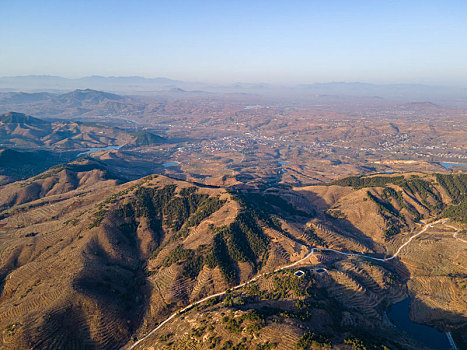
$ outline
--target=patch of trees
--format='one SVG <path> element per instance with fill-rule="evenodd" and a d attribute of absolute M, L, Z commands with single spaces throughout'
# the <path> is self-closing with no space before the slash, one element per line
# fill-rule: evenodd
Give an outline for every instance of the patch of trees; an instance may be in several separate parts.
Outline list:
<path fill-rule="evenodd" d="M 256 271 L 266 259 L 269 246 L 269 240 L 250 212 L 241 212 L 237 217 L 233 223 L 228 226 L 220 228 L 214 238 L 212 252 L 208 260 L 211 268 L 218 265 L 225 279 L 232 284 L 238 281 L 238 262 L 248 262 Z"/>
<path fill-rule="evenodd" d="M 277 348 L 278 344 L 276 343 L 271 343 L 268 341 L 264 342 L 266 343 L 260 344 L 259 344 L 256 346 L 256 350 L 268 350 Z"/>
<path fill-rule="evenodd" d="M 443 205 L 442 200 L 439 194 L 430 182 L 417 178 L 411 178 L 413 179 L 406 180 L 397 184 L 401 187 L 408 193 L 414 195 L 418 194 L 421 198 L 423 203 L 429 208 L 433 209 L 438 210 L 442 209 Z M 430 203 L 428 199 L 429 196 L 435 200 L 435 204 Z"/>
<path fill-rule="evenodd" d="M 462 201 L 466 199 L 467 189 L 467 174 L 448 174 L 450 175 L 442 174 L 436 174 L 436 178 L 438 183 L 444 188 L 451 198 L 454 204 L 458 204 Z"/>
<path fill-rule="evenodd" d="M 151 133 L 146 131 L 138 131 L 131 134 L 136 137 L 135 141 L 135 145 L 138 146 L 148 146 L 162 143 L 166 141 L 166 139 L 160 136 Z"/>
<path fill-rule="evenodd" d="M 327 209 L 325 213 L 328 217 L 340 219 L 345 219 L 346 217 L 346 215 L 339 209 Z"/>
<path fill-rule="evenodd" d="M 254 299 L 269 300 L 278 300 L 288 298 L 291 294 L 295 297 L 303 297 L 308 298 L 315 297 L 315 280 L 307 273 L 300 277 L 294 275 L 293 271 L 284 271 L 269 277 L 273 279 L 272 281 L 273 287 L 271 290 L 260 290 L 256 284 L 252 284 L 245 287 L 245 293 Z M 304 316 L 307 311 L 302 308 L 297 312 L 289 311 L 278 311 L 282 316 L 306 320 L 310 315 Z"/>
<path fill-rule="evenodd" d="M 414 196 L 418 194 L 422 200 L 423 204 L 432 209 L 442 209 L 442 202 L 439 194 L 430 182 L 421 179 L 417 176 L 413 176 L 407 180 L 404 176 L 376 176 L 372 177 L 354 176 L 350 177 L 344 178 L 330 183 L 329 185 L 351 186 L 356 189 L 371 187 L 387 187 L 388 184 L 394 184 L 399 186 L 408 193 L 414 195 Z M 434 205 L 427 199 L 431 197 L 435 203 Z M 394 196 L 397 200 L 398 195 Z"/>
<path fill-rule="evenodd" d="M 134 207 L 136 216 L 143 216 L 147 217 L 152 216 L 156 216 L 161 217 L 164 209 L 175 194 L 176 185 L 169 185 L 159 189 L 147 187 L 142 187 L 136 190 L 134 194 L 135 200 L 132 204 Z"/>
<path fill-rule="evenodd" d="M 353 336 L 354 337 L 349 337 L 344 340 L 344 344 L 352 346 L 352 350 L 390 350 L 388 347 L 383 344 L 378 343 L 380 342 L 375 342 L 367 338 L 371 338 L 368 336 L 364 337 L 367 339 L 362 339 L 361 337 L 357 337 Z"/>
<path fill-rule="evenodd" d="M 369 191 L 367 191 L 368 198 L 376 204 L 378 208 L 379 213 L 385 221 L 386 226 L 385 235 L 387 239 L 394 235 L 400 233 L 401 228 L 405 222 L 405 220 L 403 216 L 398 210 L 394 208 L 390 202 L 381 199 L 374 195 Z"/>
<path fill-rule="evenodd" d="M 292 292 L 296 297 L 305 296 L 310 297 L 311 295 L 310 287 L 308 286 L 310 279 L 306 275 L 301 277 L 296 276 L 290 272 L 286 272 L 285 274 L 281 275 L 277 275 L 273 276 L 274 293 L 275 299 L 281 299 L 285 298 Z"/>
<path fill-rule="evenodd" d="M 383 190 L 382 194 L 382 198 L 387 200 L 393 197 L 402 208 L 404 202 L 403 198 L 402 191 L 397 191 L 391 187 L 385 187 Z"/>
<path fill-rule="evenodd" d="M 462 222 L 467 222 L 467 174 L 451 174 L 447 175 L 443 174 L 436 174 L 436 178 L 438 182 L 445 190 L 451 198 L 453 205 L 450 206 L 443 211 L 443 216 L 449 217 L 455 220 Z"/>
<path fill-rule="evenodd" d="M 258 268 L 266 257 L 269 242 L 262 230 L 248 213 L 240 213 L 234 222 L 228 226 L 223 227 L 218 229 L 213 241 L 212 246 L 209 250 L 204 246 L 197 250 L 185 249 L 182 245 L 178 245 L 163 262 L 163 266 L 169 266 L 175 263 L 183 263 L 183 268 L 182 273 L 185 277 L 196 278 L 205 264 L 210 268 L 219 267 L 224 277 L 229 283 L 234 284 L 238 282 L 238 262 L 249 262 L 255 269 Z"/>
<path fill-rule="evenodd" d="M 119 227 L 121 233 L 127 238 L 130 245 L 135 246 L 136 244 L 136 234 L 137 226 L 136 222 L 133 220 L 129 222 L 121 224 Z"/>
<path fill-rule="evenodd" d="M 190 258 L 194 255 L 194 251 L 190 249 L 186 249 L 180 244 L 165 258 L 162 265 L 167 267 L 172 265 L 172 264 L 184 261 Z"/>
<path fill-rule="evenodd" d="M 467 223 L 467 199 L 464 199 L 463 201 L 456 205 L 452 205 L 447 208 L 443 211 L 443 216 L 448 217 L 461 222 Z"/>
<path fill-rule="evenodd" d="M 107 210 L 107 205 L 119 201 L 123 196 L 136 189 L 141 187 L 142 182 L 140 182 L 125 189 L 112 195 L 97 205 L 97 212 L 94 213 L 94 221 L 90 224 L 88 228 L 91 228 L 99 226 L 107 213 L 108 209 Z M 121 217 L 126 217 L 131 216 L 123 212 L 121 207 L 116 210 L 117 215 Z M 129 210 L 128 207 L 124 209 Z"/>
<path fill-rule="evenodd" d="M 170 266 L 175 263 L 183 263 L 182 276 L 189 278 L 196 278 L 199 274 L 204 265 L 205 261 L 202 251 L 197 251 L 190 249 L 185 249 L 182 245 L 178 245 L 169 255 L 163 262 L 163 266 Z"/>
<path fill-rule="evenodd" d="M 144 187 L 140 185 L 136 188 L 133 198 L 130 202 L 120 205 L 116 211 L 117 215 L 123 218 L 128 222 L 141 217 L 147 218 L 149 226 L 153 233 L 153 239 L 159 247 L 163 237 L 163 224 L 172 230 L 182 236 L 187 234 L 189 227 L 197 225 L 203 220 L 219 209 L 226 202 L 214 197 L 210 197 L 206 194 L 197 193 L 197 187 L 182 188 L 178 194 L 176 193 L 177 185 L 168 185 L 162 188 Z M 194 272 L 185 272 L 190 276 L 197 275 L 196 271 L 201 259 L 197 258 L 189 262 L 193 265 Z"/>
<path fill-rule="evenodd" d="M 307 244 L 303 241 L 296 238 L 285 229 L 283 230 L 279 217 L 294 215 L 299 216 L 310 217 L 310 214 L 296 208 L 286 200 L 276 195 L 256 193 L 254 192 L 232 192 L 234 199 L 238 201 L 242 207 L 246 208 L 252 217 L 263 225 L 267 226 L 281 233 L 285 236 L 301 244 Z"/>
<path fill-rule="evenodd" d="M 359 189 L 369 187 L 384 187 L 388 184 L 393 184 L 404 181 L 404 176 L 377 176 L 371 177 L 355 176 L 352 176 L 341 179 L 332 182 L 328 185 L 350 186 L 356 189 Z"/>
<path fill-rule="evenodd" d="M 381 199 L 374 195 L 369 191 L 367 191 L 367 194 L 370 200 L 374 202 L 377 206 L 380 212 L 385 212 L 396 217 L 400 217 L 400 214 L 398 210 L 388 201 Z"/>
<path fill-rule="evenodd" d="M 296 345 L 296 348 L 301 350 L 305 350 L 314 349 L 318 347 L 324 348 L 327 349 L 331 349 L 332 344 L 329 338 L 324 335 L 318 334 L 312 332 L 308 332 L 301 336 Z"/>
<path fill-rule="evenodd" d="M 90 229 L 94 227 L 98 227 L 101 223 L 105 216 L 107 212 L 108 211 L 104 208 L 100 207 L 97 212 L 94 213 L 94 218 L 90 225 L 87 227 Z"/>
<path fill-rule="evenodd" d="M 210 197 L 206 194 L 199 194 L 196 187 L 182 188 L 177 196 L 175 194 L 176 185 L 168 185 L 161 189 L 150 188 L 144 187 L 135 192 L 136 200 L 135 204 L 137 215 L 149 217 L 156 216 L 163 220 L 163 223 L 175 231 L 179 231 L 185 223 L 187 227 L 198 225 L 203 220 L 219 209 L 224 202 L 215 197 Z"/>
<path fill-rule="evenodd" d="M 225 202 L 225 200 L 220 200 L 215 197 L 208 197 L 203 200 L 198 207 L 188 220 L 186 225 L 190 227 L 199 225 L 204 219 L 208 217 L 213 213 L 220 209 Z"/>
<path fill-rule="evenodd" d="M 260 215 L 263 216 L 273 214 L 277 214 L 279 210 L 288 215 L 292 215 L 303 216 L 307 217 L 311 215 L 303 211 L 298 209 L 284 199 L 276 195 L 248 192 L 246 193 L 238 192 L 234 194 L 236 199 L 243 205 L 253 209 Z"/>
<path fill-rule="evenodd" d="M 413 215 L 413 220 L 417 222 L 418 221 L 422 218 L 421 214 L 409 203 L 405 201 L 403 195 L 402 191 L 397 191 L 391 187 L 387 187 L 383 189 L 382 198 L 386 200 L 390 200 L 392 198 L 398 203 L 401 209 L 404 208 L 411 214 Z"/>
<path fill-rule="evenodd" d="M 400 211 L 405 208 L 414 221 L 418 221 L 423 217 L 416 208 L 404 199 L 404 192 L 410 196 L 422 206 L 435 211 L 438 215 L 445 206 L 439 192 L 430 181 L 427 181 L 415 175 L 408 178 L 401 176 L 375 176 L 371 177 L 357 176 L 352 176 L 330 183 L 343 186 L 351 186 L 356 189 L 371 187 L 383 187 L 383 191 L 380 197 L 367 191 L 368 198 L 374 202 L 377 206 L 380 214 L 385 220 L 387 227 L 385 234 L 387 238 L 399 233 L 401 229 L 406 223 L 405 217 Z M 436 174 L 437 180 L 440 185 L 444 187 L 451 197 L 454 203 L 459 204 L 465 194 L 467 187 L 467 177 L 465 174 L 457 175 L 446 175 Z M 460 204 L 458 208 L 454 208 L 447 212 L 446 216 L 459 216 L 464 208 Z M 397 190 L 389 186 L 390 183 L 399 186 L 403 190 Z"/>
<path fill-rule="evenodd" d="M 220 350 L 249 350 L 249 347 L 246 342 L 246 337 L 242 338 L 242 341 L 235 345 L 234 345 L 232 341 L 229 340 L 224 343 Z"/>
<path fill-rule="evenodd" d="M 418 196 L 421 200 L 422 205 L 433 210 L 439 210 L 443 209 L 443 203 L 440 195 L 430 182 L 424 180 L 415 175 L 407 179 L 403 176 L 377 176 L 371 177 L 357 176 L 353 176 L 338 180 L 331 183 L 329 185 L 351 186 L 356 189 L 371 187 L 384 187 L 382 198 L 385 199 L 393 198 L 399 203 L 400 207 L 408 210 L 414 217 L 415 222 L 420 220 L 421 216 L 415 208 L 404 200 L 402 192 L 386 186 L 392 184 L 400 186 L 404 191 L 414 197 Z M 384 205 L 381 209 L 390 212 L 396 212 L 390 202 L 382 203 L 380 200 L 379 206 Z M 391 229 L 388 233 L 389 235 L 398 230 Z"/>
<path fill-rule="evenodd" d="M 176 196 L 170 199 L 167 204 L 163 206 L 163 210 L 162 211 L 165 218 L 165 223 L 176 231 L 180 230 L 182 226 L 188 219 L 198 208 L 203 200 L 207 200 L 208 196 L 207 194 L 197 194 L 195 186 L 188 188 L 182 188 L 180 191 L 180 196 Z"/>
<path fill-rule="evenodd" d="M 314 230 L 311 226 L 304 229 L 303 235 L 307 243 L 311 244 L 315 246 L 319 246 L 328 247 L 328 245 L 325 240 L 318 236 Z"/>
<path fill-rule="evenodd" d="M 238 267 L 233 260 L 229 254 L 226 243 L 223 237 L 223 233 L 219 233 L 214 236 L 213 242 L 212 253 L 207 259 L 208 267 L 212 268 L 219 267 L 223 276 L 228 283 L 233 284 L 238 280 Z"/>
<path fill-rule="evenodd" d="M 234 316 L 233 312 L 223 317 L 222 320 L 225 326 L 225 328 L 231 332 L 238 333 L 242 332 L 245 328 L 249 334 L 253 334 L 253 332 L 257 332 L 266 325 L 266 320 L 264 316 L 260 313 L 253 309 L 242 315 L 238 317 Z"/>

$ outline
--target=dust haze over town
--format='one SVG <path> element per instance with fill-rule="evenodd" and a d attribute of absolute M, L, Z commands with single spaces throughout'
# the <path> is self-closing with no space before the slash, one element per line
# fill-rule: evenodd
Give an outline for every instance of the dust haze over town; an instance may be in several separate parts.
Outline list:
<path fill-rule="evenodd" d="M 467 349 L 467 50 L 466 5 L 460 1 L 401 2 L 333 1 L 181 2 L 57 2 L 1 3 L 0 48 L 0 349 Z"/>

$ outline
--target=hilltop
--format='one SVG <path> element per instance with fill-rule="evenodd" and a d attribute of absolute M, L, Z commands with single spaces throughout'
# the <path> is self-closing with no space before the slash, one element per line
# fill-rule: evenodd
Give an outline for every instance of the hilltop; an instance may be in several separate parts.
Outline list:
<path fill-rule="evenodd" d="M 8 112 L 1 115 L 0 116 L 0 122 L 4 123 L 5 124 L 18 124 L 39 125 L 50 124 L 49 122 L 23 114 L 23 113 L 12 112 Z"/>
<path fill-rule="evenodd" d="M 144 335 L 174 312 L 194 301 L 225 290 L 265 273 L 257 282 L 193 309 L 185 316 L 175 318 L 144 344 L 169 348 L 208 343 L 216 349 L 239 340 L 235 334 L 242 335 L 244 345 L 264 346 L 268 342 L 288 347 L 314 341 L 339 345 L 345 350 L 349 341 L 366 343 L 367 348 L 382 346 L 418 349 L 416 341 L 397 333 L 385 321 L 384 312 L 390 304 L 405 299 L 408 293 L 417 297 L 420 321 L 452 331 L 460 345 L 462 330 L 467 326 L 461 272 L 455 262 L 462 262 L 466 255 L 449 230 L 427 232 L 428 241 L 451 245 L 451 255 L 446 257 L 445 273 L 450 274 L 448 295 L 435 300 L 440 311 L 431 308 L 431 293 L 440 277 L 427 277 L 426 266 L 417 259 L 427 262 L 438 258 L 424 240 L 415 241 L 392 262 L 372 261 L 357 256 L 363 254 L 379 258 L 392 255 L 407 235 L 417 232 L 420 226 L 417 222 L 448 214 L 450 209 L 465 201 L 466 178 L 462 175 L 412 174 L 346 178 L 325 186 L 297 187 L 272 187 L 266 190 L 204 186 L 157 175 L 126 183 L 99 161 L 83 159 L 47 171 L 33 178 L 3 186 L 0 198 L 1 205 L 0 304 L 3 347 L 118 348 Z M 325 251 L 308 255 L 312 246 L 356 253 L 349 257 Z M 272 274 L 275 269 L 301 260 L 295 268 Z M 305 278 L 292 275 L 299 268 L 305 272 Z M 436 314 L 444 314 L 443 323 L 438 323 Z M 380 336 L 373 337 L 375 328 Z"/>
<path fill-rule="evenodd" d="M 106 92 L 89 89 L 78 89 L 71 92 L 59 95 L 55 97 L 55 101 L 67 104 L 83 103 L 83 102 L 87 103 L 98 104 L 108 100 L 113 101 L 117 101 L 124 100 L 124 97 L 114 94 Z"/>
<path fill-rule="evenodd" d="M 144 130 L 136 132 L 99 123 L 64 120 L 52 122 L 27 115 L 23 113 L 11 112 L 0 114 L 0 143 L 5 144 L 9 144 L 13 147 L 18 148 L 43 148 L 59 150 L 82 150 L 88 148 L 101 148 L 109 146 L 121 146 L 125 145 L 142 146 L 147 146 L 166 142 L 166 138 Z"/>
<path fill-rule="evenodd" d="M 124 146 L 128 150 L 136 147 L 160 145 L 169 142 L 166 138 L 147 131 L 141 131 L 127 130 L 98 123 L 65 120 L 59 121 L 49 121 L 13 111 L 0 115 L 0 142 L 4 149 L 0 158 L 0 176 L 2 176 L 2 182 L 9 182 L 13 180 L 21 180 L 39 173 L 56 164 L 69 162 L 78 156 L 85 154 L 88 149 L 112 151 Z M 116 167 L 124 167 L 119 171 L 128 172 L 134 178 L 147 174 L 145 159 L 136 159 L 132 154 L 121 158 L 105 159 Z M 138 172 L 134 174 L 139 168 L 143 173 Z M 133 167 L 138 163 L 140 167 Z M 134 164 L 129 166 L 128 163 Z"/>
<path fill-rule="evenodd" d="M 133 101 L 130 97 L 126 97 L 111 93 L 92 89 L 78 89 L 68 92 L 59 94 L 53 93 L 35 92 L 31 93 L 23 92 L 12 92 L 4 94 L 0 94 L 0 112 L 3 110 L 19 110 L 25 113 L 33 113 L 37 115 L 62 119 L 85 115 L 104 115 L 126 113 L 129 111 L 136 111 L 139 107 L 133 105 Z"/>
<path fill-rule="evenodd" d="M 4 177 L 0 184 L 30 177 L 41 172 L 58 163 L 71 160 L 74 157 L 68 153 L 57 154 L 53 152 L 44 150 L 34 151 L 18 151 L 11 149 L 0 149 L 0 177 Z"/>
<path fill-rule="evenodd" d="M 133 143 L 136 146 L 150 146 L 160 144 L 168 141 L 167 140 L 167 139 L 149 132 L 145 131 L 139 131 L 131 134 L 136 137 L 136 138 Z"/>

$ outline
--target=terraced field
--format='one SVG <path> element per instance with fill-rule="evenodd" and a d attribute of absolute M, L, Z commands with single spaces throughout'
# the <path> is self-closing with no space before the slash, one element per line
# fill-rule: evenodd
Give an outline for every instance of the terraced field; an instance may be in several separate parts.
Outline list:
<path fill-rule="evenodd" d="M 13 203 L 0 214 L 0 312 L 1 348 L 89 348 L 116 349 L 130 344 L 156 329 L 141 345 L 157 348 L 223 348 L 232 346 L 290 348 L 307 339 L 327 347 L 328 342 L 345 349 L 355 336 L 368 340 L 368 346 L 417 349 L 417 344 L 391 327 L 383 314 L 390 305 L 411 295 L 413 301 L 412 319 L 452 332 L 455 339 L 462 345 L 461 335 L 466 325 L 465 267 L 467 260 L 460 223 L 424 217 L 432 223 L 421 226 L 412 219 L 418 216 L 446 213 L 456 195 L 452 187 L 442 187 L 431 174 L 407 178 L 407 185 L 398 177 L 384 181 L 398 181 L 400 193 L 393 187 L 350 188 L 334 184 L 329 191 L 322 188 L 297 190 L 286 187 L 264 190 L 202 186 L 161 176 L 152 176 L 120 185 L 117 180 L 106 179 L 100 169 L 80 170 L 72 176 L 67 172 L 46 173 L 34 179 L 8 185 L 8 193 L 2 193 L 3 203 Z M 40 194 L 16 200 L 15 193 L 23 192 L 29 186 L 41 188 Z M 360 224 L 362 208 L 378 219 L 376 223 Z M 351 179 L 359 184 L 381 180 Z M 432 198 L 444 198 L 446 202 L 435 205 Z M 293 274 L 298 268 L 304 273 L 302 278 Z M 428 192 L 412 193 L 416 187 Z M 191 305 L 183 314 L 173 314 Z M 317 198 L 320 193 L 330 198 Z M 405 201 L 410 191 L 412 199 Z"/>

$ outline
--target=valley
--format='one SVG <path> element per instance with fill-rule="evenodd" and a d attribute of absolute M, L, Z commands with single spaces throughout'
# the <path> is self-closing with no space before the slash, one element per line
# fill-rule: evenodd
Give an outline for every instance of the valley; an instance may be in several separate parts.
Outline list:
<path fill-rule="evenodd" d="M 316 302 L 324 308 L 334 326 L 321 326 L 331 343 L 349 340 L 338 338 L 339 328 L 352 335 L 352 327 L 332 321 L 331 304 L 367 332 L 376 324 L 387 329 L 387 337 L 377 340 L 387 344 L 417 347 L 410 338 L 393 338 L 390 325 L 385 324 L 383 312 L 388 305 L 406 298 L 408 294 L 416 296 L 415 307 L 428 310 L 432 318 L 423 318 L 422 322 L 451 331 L 458 342 L 462 341 L 456 330 L 463 325 L 465 302 L 461 292 L 465 274 L 462 270 L 466 258 L 462 242 L 454 237 L 456 231 L 442 219 L 417 228 L 416 220 L 423 210 L 415 204 L 429 203 L 432 197 L 447 194 L 441 185 L 435 185 L 426 198 L 416 191 L 401 201 L 414 201 L 414 208 L 404 218 L 404 229 L 413 232 L 409 238 L 395 234 L 387 235 L 387 224 L 395 225 L 397 210 L 407 210 L 393 201 L 393 222 L 381 213 L 384 190 L 396 186 L 411 188 L 411 177 L 406 177 L 407 184 L 398 176 L 379 176 L 361 179 L 365 183 L 388 181 L 391 187 L 378 188 L 368 187 L 379 200 L 369 202 L 367 194 L 356 207 L 368 204 L 374 209 L 367 209 L 383 221 L 367 228 L 358 227 L 359 220 L 353 217 L 357 201 L 346 207 L 347 199 L 363 189 L 350 190 L 338 185 L 331 185 L 330 189 L 334 194 L 332 208 L 338 206 L 347 219 L 330 216 L 329 210 L 316 204 L 318 199 L 324 202 L 327 197 L 315 197 L 322 188 L 271 188 L 267 190 L 227 190 L 216 186 L 201 187 L 159 175 L 123 184 L 105 173 L 96 163 L 82 160 L 56 173 L 46 173 L 17 187 L 15 183 L 6 186 L 12 194 L 1 199 L 8 206 L 2 213 L 2 313 L 6 315 L 4 327 L 14 327 L 14 332 L 6 333 L 4 341 L 38 347 L 99 346 L 122 346 L 131 329 L 142 337 L 153 328 L 151 324 L 158 323 L 159 327 L 140 344 L 158 344 L 153 336 L 186 313 L 190 314 L 215 299 L 223 305 L 229 297 L 241 300 L 254 283 L 264 286 L 246 302 L 238 305 L 249 311 L 248 302 L 254 302 L 253 311 L 273 303 L 305 302 L 304 311 L 313 313 Z M 459 244 L 457 258 L 450 254 L 444 270 L 450 280 L 452 292 L 434 304 L 426 290 L 435 290 L 441 275 L 435 274 L 430 280 L 423 277 L 438 265 L 410 261 L 426 250 L 426 261 L 436 248 L 425 249 L 426 236 L 445 234 L 438 244 Z M 287 273 L 300 269 L 313 279 L 317 294 L 313 303 L 292 285 L 302 278 Z M 79 333 L 71 334 L 58 325 L 63 316 L 79 312 L 75 318 L 66 317 L 69 322 L 82 324 Z M 42 186 L 42 197 L 14 196 L 34 185 Z M 291 284 L 278 295 L 276 277 L 285 274 Z M 48 304 L 47 316 L 34 331 L 30 327 L 38 322 L 44 313 L 44 304 Z M 59 283 L 49 268 L 56 268 L 63 272 Z M 67 184 L 74 176 L 80 182 L 76 188 Z M 295 334 L 303 325 L 289 325 Z M 446 318 L 445 313 L 452 309 L 452 319 Z M 97 311 L 101 315 L 98 319 L 90 318 Z M 374 325 L 362 321 L 369 316 Z M 429 218 L 440 209 L 433 208 Z M 24 280 L 33 273 L 34 280 Z M 453 179 L 464 179 L 460 174 Z M 418 270 L 410 271 L 412 264 Z M 306 316 L 301 322 L 309 322 Z"/>
<path fill-rule="evenodd" d="M 78 90 L 64 94 L 10 94 L 4 108 L 14 107 L 24 112 L 10 112 L 0 115 L 0 287 L 0 347 L 8 349 L 123 349 L 438 349 L 394 325 L 387 315 L 392 306 L 410 297 L 410 320 L 450 334 L 459 350 L 467 345 L 466 282 L 467 251 L 466 220 L 467 187 L 464 110 L 425 104 L 389 103 L 375 115 L 369 106 L 349 106 L 346 113 L 339 104 L 317 108 L 303 102 L 296 105 L 264 99 L 261 105 L 251 103 L 252 96 L 189 95 L 173 91 L 157 97 L 122 96 L 91 90 Z M 98 117 L 106 107 L 106 117 Z"/>
<path fill-rule="evenodd" d="M 106 1 L 23 1 L 0 1 L 0 345 L 2 350 L 467 350 L 467 49 L 467 1 L 458 1 Z"/>

